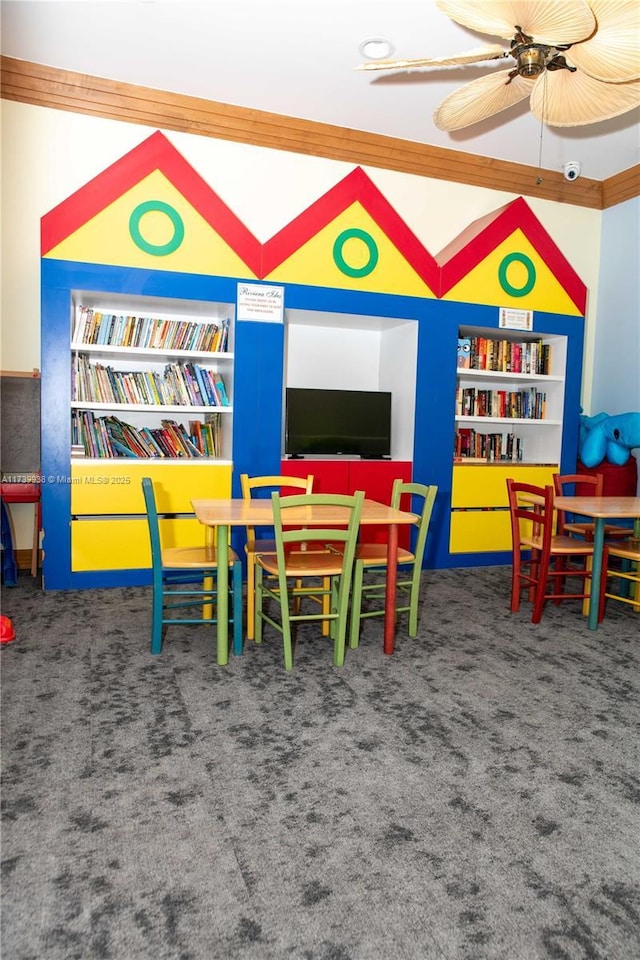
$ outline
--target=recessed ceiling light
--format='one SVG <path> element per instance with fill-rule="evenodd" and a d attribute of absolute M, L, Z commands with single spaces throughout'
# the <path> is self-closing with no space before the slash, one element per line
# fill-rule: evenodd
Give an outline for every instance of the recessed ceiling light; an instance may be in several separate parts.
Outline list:
<path fill-rule="evenodd" d="M 371 38 L 362 42 L 359 46 L 359 51 L 364 58 L 371 60 L 381 60 L 389 58 L 393 53 L 395 48 L 391 42 L 384 38 Z"/>

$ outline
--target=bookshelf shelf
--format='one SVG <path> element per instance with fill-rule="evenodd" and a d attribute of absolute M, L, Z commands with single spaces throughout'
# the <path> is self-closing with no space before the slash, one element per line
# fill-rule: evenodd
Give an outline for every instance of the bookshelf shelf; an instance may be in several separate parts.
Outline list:
<path fill-rule="evenodd" d="M 464 368 L 458 368 L 458 380 L 471 382 L 476 381 L 494 381 L 514 383 L 564 383 L 564 377 L 555 375 L 545 374 L 514 373 L 503 371 L 483 370 L 479 370 Z"/>
<path fill-rule="evenodd" d="M 189 459 L 231 462 L 232 452 L 232 414 L 234 355 L 233 305 L 229 304 L 164 299 L 74 291 L 70 325 L 71 399 L 71 443 L 84 448 L 86 458 L 115 462 L 131 458 L 185 461 Z"/>
<path fill-rule="evenodd" d="M 472 423 L 482 425 L 487 425 L 491 424 L 500 426 L 503 430 L 511 426 L 526 426 L 535 425 L 543 427 L 558 426 L 562 426 L 562 421 L 553 419 L 545 418 L 541 419 L 535 418 L 505 418 L 485 416 L 475 416 L 455 415 L 456 422 Z"/>
<path fill-rule="evenodd" d="M 147 348 L 125 347 L 106 345 L 90 345 L 73 343 L 70 350 L 74 353 L 86 354 L 95 357 L 110 357 L 131 358 L 141 360 L 147 360 L 155 362 L 175 360 L 186 360 L 212 362 L 227 364 L 233 363 L 234 353 L 219 351 L 169 350 L 157 348 Z"/>

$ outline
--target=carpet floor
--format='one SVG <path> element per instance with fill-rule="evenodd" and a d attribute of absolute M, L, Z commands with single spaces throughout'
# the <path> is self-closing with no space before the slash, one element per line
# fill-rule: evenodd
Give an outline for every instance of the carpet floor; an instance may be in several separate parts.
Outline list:
<path fill-rule="evenodd" d="M 43 593 L 27 575 L 3 592 L 3 612 L 14 619 L 17 639 L 2 648 L 2 960 L 638 960 L 640 954 L 640 616 L 613 602 L 599 631 L 590 633 L 576 601 L 546 607 L 541 624 L 532 626 L 527 603 L 517 615 L 508 611 L 509 569 L 491 567 L 424 572 L 419 638 L 410 641 L 402 620 L 394 656 L 382 655 L 382 620 L 367 620 L 360 645 L 338 670 L 331 664 L 331 647 L 315 627 L 300 631 L 293 672 L 285 673 L 279 637 L 270 630 L 225 667 L 216 666 L 213 632 L 205 627 L 171 627 L 160 657 L 149 655 L 150 589 L 139 588 Z"/>

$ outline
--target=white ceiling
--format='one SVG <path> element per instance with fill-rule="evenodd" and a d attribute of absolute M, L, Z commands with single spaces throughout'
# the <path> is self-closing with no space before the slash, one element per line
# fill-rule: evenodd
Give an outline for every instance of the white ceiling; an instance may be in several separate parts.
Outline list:
<path fill-rule="evenodd" d="M 393 43 L 396 57 L 409 58 L 454 54 L 497 41 L 454 24 L 429 0 L 182 0 L 79 2 L 5 0 L 1 3 L 3 55 L 101 77 L 365 131 L 557 171 L 568 161 L 580 161 L 583 176 L 601 181 L 640 162 L 640 108 L 618 118 L 588 127 L 542 129 L 523 103 L 478 125 L 453 133 L 439 132 L 432 120 L 433 111 L 442 98 L 457 87 L 493 69 L 485 64 L 437 71 L 385 74 L 365 73 L 352 70 L 360 62 L 359 43 L 370 37 L 385 37 Z"/>

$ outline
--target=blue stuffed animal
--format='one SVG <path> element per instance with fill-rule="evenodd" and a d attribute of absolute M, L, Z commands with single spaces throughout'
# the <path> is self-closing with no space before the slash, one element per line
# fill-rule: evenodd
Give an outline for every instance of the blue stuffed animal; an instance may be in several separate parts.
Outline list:
<path fill-rule="evenodd" d="M 640 411 L 611 416 L 602 413 L 592 417 L 580 416 L 579 459 L 587 468 L 597 467 L 606 458 L 610 463 L 622 466 L 629 460 L 633 448 L 640 447 Z"/>

